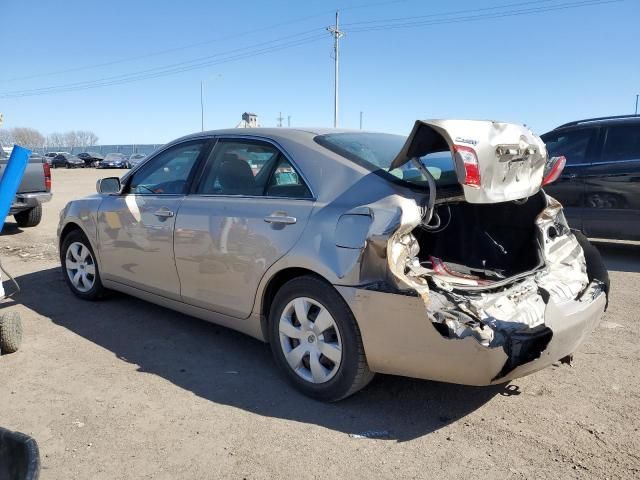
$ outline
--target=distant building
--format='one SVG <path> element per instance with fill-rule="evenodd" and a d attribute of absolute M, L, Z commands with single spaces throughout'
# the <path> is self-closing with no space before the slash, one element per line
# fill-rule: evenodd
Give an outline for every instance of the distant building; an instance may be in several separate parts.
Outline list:
<path fill-rule="evenodd" d="M 251 128 L 260 127 L 257 116 L 255 113 L 246 112 L 242 114 L 242 119 L 240 123 L 235 128 Z"/>

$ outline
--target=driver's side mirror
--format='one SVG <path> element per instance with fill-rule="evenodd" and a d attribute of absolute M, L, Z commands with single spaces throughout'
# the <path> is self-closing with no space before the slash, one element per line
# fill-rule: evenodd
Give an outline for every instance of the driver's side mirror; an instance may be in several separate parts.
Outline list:
<path fill-rule="evenodd" d="M 98 180 L 96 184 L 96 189 L 98 193 L 103 194 L 107 194 L 116 193 L 120 192 L 121 186 L 120 179 L 117 177 L 109 177 L 103 178 Z"/>

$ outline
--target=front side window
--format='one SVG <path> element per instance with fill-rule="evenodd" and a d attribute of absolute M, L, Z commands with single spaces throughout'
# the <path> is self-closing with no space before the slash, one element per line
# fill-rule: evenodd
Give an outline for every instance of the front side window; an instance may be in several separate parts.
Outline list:
<path fill-rule="evenodd" d="M 546 145 L 549 158 L 560 156 L 564 156 L 568 165 L 584 163 L 590 161 L 587 157 L 589 147 L 594 131 L 593 129 L 580 129 L 556 133 L 552 132 L 543 136 L 542 138 Z"/>
<path fill-rule="evenodd" d="M 129 192 L 135 194 L 186 194 L 189 176 L 206 144 L 206 139 L 175 146 L 163 152 L 145 164 L 143 168 L 134 174 L 129 185 Z"/>
<path fill-rule="evenodd" d="M 608 128 L 601 158 L 602 162 L 612 161 L 635 160 L 640 160 L 640 125 L 625 125 L 623 126 L 613 126 Z"/>
<path fill-rule="evenodd" d="M 389 170 L 390 165 L 405 144 L 407 137 L 399 135 L 376 133 L 363 133 L 355 132 L 320 135 L 315 140 L 324 147 L 370 170 L 375 173 L 418 186 L 423 186 L 427 184 L 427 180 L 413 163 L 409 162 L 396 169 Z M 429 153 L 418 160 L 429 170 L 439 187 L 458 184 L 455 169 L 455 164 L 450 151 Z"/>

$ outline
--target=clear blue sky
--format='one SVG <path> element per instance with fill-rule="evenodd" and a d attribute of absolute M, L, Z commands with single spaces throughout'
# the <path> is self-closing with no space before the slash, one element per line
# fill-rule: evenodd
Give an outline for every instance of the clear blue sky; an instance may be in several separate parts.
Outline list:
<path fill-rule="evenodd" d="M 358 128 L 359 112 L 364 111 L 364 128 L 407 134 L 416 118 L 488 118 L 525 123 L 540 133 L 571 119 L 633 112 L 635 95 L 640 92 L 640 0 L 632 0 L 523 15 L 444 24 L 442 19 L 575 4 L 577 0 L 520 1 L 516 0 L 386 1 L 380 0 L 230 1 L 184 0 L 180 2 L 151 0 L 70 1 L 4 0 L 0 3 L 2 23 L 2 66 L 0 70 L 0 110 L 5 116 L 5 128 L 27 125 L 45 133 L 88 128 L 99 135 L 101 143 L 161 143 L 200 129 L 200 81 L 205 79 L 205 129 L 234 127 L 243 111 L 256 111 L 263 126 L 275 126 L 278 115 L 291 116 L 292 126 L 331 126 L 333 116 L 333 82 L 332 39 L 322 29 L 334 21 L 333 10 L 339 8 L 346 35 L 341 42 L 341 100 L 340 127 Z M 307 39 L 318 33 L 320 38 L 298 46 L 158 78 L 50 95 L 2 98 L 7 93 L 89 81 L 139 72 L 209 56 L 208 62 L 277 45 L 269 42 L 303 32 L 310 32 L 287 40 Z M 357 32 L 357 28 L 404 23 L 403 28 Z M 143 58 L 60 74 L 54 72 L 133 58 Z M 403 17 L 436 24 L 407 27 L 408 20 L 388 22 Z M 349 24 L 381 19 L 385 22 Z"/>

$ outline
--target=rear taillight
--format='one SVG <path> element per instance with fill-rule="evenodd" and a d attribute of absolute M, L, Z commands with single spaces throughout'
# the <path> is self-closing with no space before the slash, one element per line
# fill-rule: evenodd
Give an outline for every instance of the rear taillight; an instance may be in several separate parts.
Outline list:
<path fill-rule="evenodd" d="M 455 154 L 464 166 L 465 176 L 463 183 L 465 185 L 479 188 L 481 184 L 480 174 L 478 160 L 475 150 L 470 147 L 458 145 L 453 146 Z"/>
<path fill-rule="evenodd" d="M 51 189 L 52 184 L 51 179 L 51 172 L 49 164 L 45 161 L 42 165 L 43 165 L 44 177 L 45 187 L 46 191 L 50 191 Z"/>
<path fill-rule="evenodd" d="M 558 157 L 552 157 L 549 161 L 550 169 L 547 171 L 545 171 L 545 175 L 542 182 L 542 186 L 547 185 L 557 180 L 561 174 L 566 164 L 566 159 L 563 155 Z"/>

